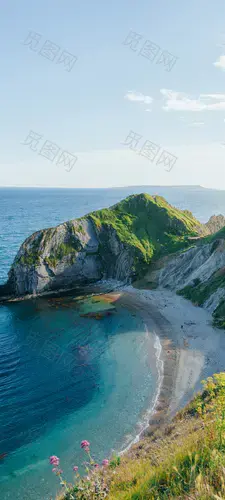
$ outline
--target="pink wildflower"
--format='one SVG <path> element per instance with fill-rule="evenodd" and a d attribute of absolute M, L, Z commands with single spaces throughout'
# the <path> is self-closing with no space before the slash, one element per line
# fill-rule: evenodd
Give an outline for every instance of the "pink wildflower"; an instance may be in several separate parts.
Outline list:
<path fill-rule="evenodd" d="M 87 440 L 83 440 L 81 443 L 81 448 L 85 448 L 90 446 L 90 444 Z"/>
<path fill-rule="evenodd" d="M 52 471 L 53 472 L 57 472 L 58 469 L 57 468 L 53 468 Z"/>
<path fill-rule="evenodd" d="M 49 460 L 50 464 L 53 465 L 58 466 L 59 464 L 59 458 L 56 456 L 51 456 Z"/>
<path fill-rule="evenodd" d="M 74 466 L 73 468 L 73 472 L 74 470 L 75 472 L 78 470 L 78 466 Z"/>
<path fill-rule="evenodd" d="M 97 470 L 99 468 L 99 464 L 95 463 L 97 464 L 94 464 L 94 466 Z"/>
<path fill-rule="evenodd" d="M 108 466 L 109 464 L 109 460 L 108 459 L 104 459 L 102 462 L 103 467 L 104 466 Z"/>

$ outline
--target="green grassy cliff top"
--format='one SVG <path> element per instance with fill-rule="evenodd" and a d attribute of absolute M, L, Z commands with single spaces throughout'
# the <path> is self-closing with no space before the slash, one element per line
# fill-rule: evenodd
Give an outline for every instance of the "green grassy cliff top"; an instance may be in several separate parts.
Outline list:
<path fill-rule="evenodd" d="M 144 194 L 132 195 L 108 209 L 100 210 L 92 213 L 87 216 L 94 222 L 97 232 L 106 226 L 110 226 L 115 229 L 121 241 L 139 249 L 142 253 L 146 262 L 149 263 L 153 256 L 157 258 L 159 256 L 174 252 L 180 249 L 184 248 L 190 244 L 189 238 L 198 236 L 207 231 L 193 215 L 188 211 L 183 211 L 178 209 L 167 203 L 163 197 L 157 196 L 152 196 Z"/>

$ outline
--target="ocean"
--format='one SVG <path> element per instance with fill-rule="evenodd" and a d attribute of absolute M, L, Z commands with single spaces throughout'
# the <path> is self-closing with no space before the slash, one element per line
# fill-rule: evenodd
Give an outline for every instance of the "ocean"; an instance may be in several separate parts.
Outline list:
<path fill-rule="evenodd" d="M 59 487 L 48 463 L 48 457 L 53 454 L 59 456 L 66 479 L 73 481 L 72 467 L 85 461 L 79 446 L 81 439 L 89 440 L 96 462 L 108 457 L 113 450 L 117 453 L 132 442 L 146 423 L 146 417 L 154 402 L 159 382 L 156 341 L 152 332 L 147 332 L 141 317 L 116 302 L 110 302 L 103 298 L 77 298 L 72 295 L 63 299 L 40 299 L 0 306 L 0 458 L 0 488 L 2 500 L 53 500 Z M 33 232 L 83 215 L 94 210 L 112 205 L 130 194 L 143 192 L 162 195 L 171 203 L 182 209 L 189 209 L 202 222 L 206 222 L 212 214 L 225 214 L 225 192 L 205 189 L 198 187 L 146 187 L 102 189 L 46 189 L 0 188 L 0 283 L 5 282 L 10 267 L 21 243 Z M 84 312 L 97 309 L 109 311 L 101 320 L 83 316 Z"/>

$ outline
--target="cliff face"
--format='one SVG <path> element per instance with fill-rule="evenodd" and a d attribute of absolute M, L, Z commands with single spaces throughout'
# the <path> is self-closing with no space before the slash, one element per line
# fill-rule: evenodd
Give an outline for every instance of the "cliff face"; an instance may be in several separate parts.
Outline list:
<path fill-rule="evenodd" d="M 101 279 L 113 278 L 121 280 L 132 276 L 132 270 L 133 259 L 129 251 L 117 237 L 115 230 L 109 227 L 97 233 L 93 223 L 89 218 L 78 221 L 72 221 L 61 225 L 53 229 L 44 230 L 34 234 L 24 242 L 19 251 L 9 274 L 8 287 L 17 296 L 31 294 L 38 294 L 50 290 L 67 289 L 77 286 L 95 282 Z"/>
<path fill-rule="evenodd" d="M 225 326 L 225 299 L 224 295 L 225 285 L 225 228 L 212 236 L 207 225 L 200 224 L 189 211 L 181 211 L 171 206 L 161 197 L 142 194 L 131 196 L 110 208 L 94 212 L 82 218 L 64 223 L 56 227 L 36 232 L 23 243 L 10 270 L 8 282 L 0 288 L 0 297 L 4 300 L 9 298 L 40 294 L 52 291 L 66 290 L 89 285 L 103 279 L 112 279 L 128 282 L 144 275 L 150 263 L 167 256 L 167 263 L 158 271 L 154 271 L 154 280 L 160 287 L 168 287 L 182 294 L 197 304 L 205 307 L 213 313 L 219 326 Z M 217 223 L 221 224 L 221 218 Z"/>
<path fill-rule="evenodd" d="M 196 244 L 196 246 L 174 256 L 161 265 L 159 269 L 148 276 L 148 280 L 153 282 L 159 286 L 164 288 L 168 288 L 175 291 L 179 294 L 190 300 L 196 305 L 206 308 L 213 315 L 215 325 L 225 328 L 225 227 L 223 230 L 210 237 L 204 239 Z"/>
<path fill-rule="evenodd" d="M 179 250 L 191 244 L 189 238 L 209 233 L 189 212 L 181 211 L 171 206 L 162 198 L 142 194 L 131 196 L 109 209 L 100 210 L 80 219 L 67 222 L 56 227 L 39 231 L 28 238 L 22 245 L 11 268 L 7 284 L 0 288 L 0 296 L 8 295 L 19 296 L 38 294 L 54 290 L 73 288 L 77 286 L 93 283 L 99 280 L 112 278 L 123 281 L 133 279 L 143 272 L 146 266 L 151 262 L 152 258 Z"/>
<path fill-rule="evenodd" d="M 225 226 L 225 218 L 224 216 L 220 214 L 221 215 L 215 215 L 211 216 L 209 220 L 205 225 L 206 227 L 210 232 L 212 234 L 219 231 L 220 230 Z"/>

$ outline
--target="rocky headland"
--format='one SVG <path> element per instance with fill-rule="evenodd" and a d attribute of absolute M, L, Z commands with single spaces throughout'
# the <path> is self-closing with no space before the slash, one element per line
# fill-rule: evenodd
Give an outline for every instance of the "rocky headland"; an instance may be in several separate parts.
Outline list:
<path fill-rule="evenodd" d="M 225 400 L 224 396 L 225 374 L 218 375 L 213 386 L 210 378 L 205 391 L 171 421 L 178 410 L 188 403 L 200 386 L 200 380 L 224 369 L 225 338 L 222 330 L 212 326 L 212 315 L 214 326 L 225 329 L 225 218 L 220 215 L 211 217 L 208 223 L 202 224 L 187 210 L 178 210 L 161 197 L 141 194 L 131 196 L 110 208 L 97 211 L 80 218 L 66 222 L 54 228 L 44 229 L 33 234 L 22 244 L 10 269 L 7 284 L 0 286 L 0 302 L 19 300 L 82 289 L 86 286 L 93 289 L 105 280 L 115 280 L 123 285 L 117 293 L 111 292 L 112 299 L 141 314 L 148 329 L 160 338 L 162 348 L 163 378 L 158 399 L 145 434 L 121 459 L 121 466 L 116 470 L 110 468 L 107 477 L 109 488 L 108 499 L 203 498 L 224 498 L 224 481 L 220 482 L 225 469 L 224 448 L 218 423 L 224 431 Z M 76 488 L 71 486 L 71 491 L 61 494 L 60 499 L 70 498 Z M 216 425 L 210 418 L 214 410 Z M 218 466 L 210 468 L 214 458 Z M 204 483 L 199 468 L 207 479 Z"/>
<path fill-rule="evenodd" d="M 137 282 L 144 279 L 144 283 L 149 287 L 169 288 L 192 300 L 196 304 L 207 308 L 214 316 L 217 326 L 224 326 L 225 291 L 225 218 L 221 215 L 211 217 L 208 223 L 202 224 L 187 210 L 180 210 L 172 206 L 162 197 L 141 194 L 130 196 L 110 208 L 97 211 L 80 218 L 63 223 L 56 227 L 41 230 L 28 237 L 19 250 L 10 270 L 7 283 L 0 287 L 0 301 L 12 300 L 30 296 L 42 295 L 65 290 L 77 289 L 100 281 L 113 279 L 125 283 Z"/>

